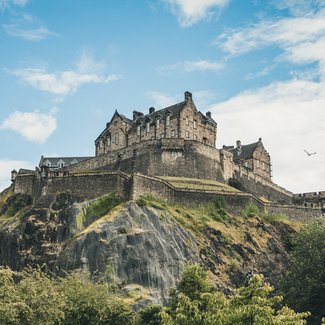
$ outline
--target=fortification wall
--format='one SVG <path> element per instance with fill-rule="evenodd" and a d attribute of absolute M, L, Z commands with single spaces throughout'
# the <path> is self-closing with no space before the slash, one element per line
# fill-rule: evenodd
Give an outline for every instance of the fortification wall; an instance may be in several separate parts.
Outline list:
<path fill-rule="evenodd" d="M 82 197 L 84 199 L 92 199 L 110 192 L 114 192 L 126 199 L 129 199 L 131 190 L 131 182 L 129 177 L 120 173 L 83 173 L 77 174 L 78 173 L 61 177 L 51 177 L 46 180 L 42 189 L 42 195 L 54 195 L 60 192 L 67 191 L 76 196 Z"/>
<path fill-rule="evenodd" d="M 292 203 L 293 193 L 281 187 L 276 184 L 265 179 L 255 174 L 249 170 L 241 166 L 235 165 L 234 172 L 234 179 L 230 180 L 229 184 L 239 189 L 239 190 L 251 193 L 259 197 L 263 197 L 271 201 L 276 201 L 285 204 L 285 203 L 289 204 Z"/>
<path fill-rule="evenodd" d="M 264 211 L 264 206 L 262 202 L 253 196 L 247 193 L 239 193 L 235 194 L 229 193 L 210 191 L 201 191 L 175 188 L 170 184 L 160 179 L 144 175 L 135 174 L 133 178 L 133 187 L 132 196 L 134 200 L 138 199 L 141 195 L 149 194 L 163 199 L 171 203 L 178 204 L 190 207 L 196 207 L 200 205 L 204 205 L 212 201 L 216 195 L 222 196 L 226 202 L 228 211 L 234 214 L 239 214 L 246 205 L 251 202 L 257 205 L 261 211 Z"/>
<path fill-rule="evenodd" d="M 178 176 L 210 179 L 224 181 L 219 150 L 213 147 L 192 140 L 176 139 L 162 139 L 158 140 L 151 140 L 130 146 L 126 148 L 119 150 L 84 161 L 68 168 L 69 171 L 78 170 L 109 170 L 114 171 L 119 170 L 126 173 L 130 173 L 137 172 L 148 175 L 173 176 Z"/>
<path fill-rule="evenodd" d="M 317 207 L 306 207 L 291 205 L 272 205 L 274 204 L 267 206 L 266 211 L 270 213 L 279 214 L 279 213 L 287 215 L 291 219 L 298 221 L 306 222 L 322 217 L 323 215 L 322 209 Z"/>
<path fill-rule="evenodd" d="M 17 175 L 14 185 L 14 192 L 15 194 L 20 193 L 29 195 L 33 197 L 34 196 L 35 182 L 35 175 L 33 174 L 20 174 L 22 175 Z"/>

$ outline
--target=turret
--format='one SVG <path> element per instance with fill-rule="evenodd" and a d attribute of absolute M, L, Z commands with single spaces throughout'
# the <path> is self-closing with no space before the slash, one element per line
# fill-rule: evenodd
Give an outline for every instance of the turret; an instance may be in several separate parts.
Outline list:
<path fill-rule="evenodd" d="M 16 178 L 18 173 L 17 172 L 15 169 L 11 171 L 11 181 L 14 182 Z"/>

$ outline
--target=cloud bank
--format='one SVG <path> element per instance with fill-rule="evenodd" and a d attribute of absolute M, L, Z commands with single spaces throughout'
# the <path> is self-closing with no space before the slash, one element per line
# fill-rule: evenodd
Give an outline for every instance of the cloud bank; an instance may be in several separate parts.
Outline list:
<path fill-rule="evenodd" d="M 172 12 L 177 18 L 179 22 L 182 27 L 188 27 L 202 20 L 209 18 L 218 10 L 222 9 L 230 0 L 164 0 L 170 7 Z"/>
<path fill-rule="evenodd" d="M 36 112 L 21 112 L 17 111 L 12 113 L 6 118 L 4 122 L 0 124 L 0 130 L 11 130 L 18 133 L 26 139 L 26 140 L 37 143 L 44 143 L 57 128 L 57 122 L 55 116 L 52 114 L 47 114 Z"/>

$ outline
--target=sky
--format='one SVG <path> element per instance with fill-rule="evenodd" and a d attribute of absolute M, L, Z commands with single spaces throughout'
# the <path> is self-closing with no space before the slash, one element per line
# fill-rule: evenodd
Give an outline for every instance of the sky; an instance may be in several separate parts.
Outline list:
<path fill-rule="evenodd" d="M 274 182 L 296 193 L 323 191 L 325 187 L 325 0 L 80 0 L 0 0 L 0 191 L 10 184 L 10 171 L 15 168 L 35 168 L 42 156 L 93 156 L 95 151 L 94 142 L 116 110 L 131 118 L 133 110 L 147 111 L 151 106 L 159 109 L 183 100 L 185 91 L 192 92 L 196 107 L 203 112 L 210 111 L 218 125 L 217 146 L 234 145 L 237 139 L 244 144 L 255 142 L 261 137 L 264 145 L 271 156 Z M 304 150 L 316 154 L 308 156 Z"/>

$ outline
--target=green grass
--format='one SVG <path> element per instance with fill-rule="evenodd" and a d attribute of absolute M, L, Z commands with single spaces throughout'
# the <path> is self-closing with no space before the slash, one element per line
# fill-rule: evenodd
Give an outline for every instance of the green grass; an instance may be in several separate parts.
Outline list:
<path fill-rule="evenodd" d="M 84 227 L 86 227 L 96 220 L 105 215 L 112 209 L 116 206 L 120 204 L 122 201 L 121 197 L 117 196 L 114 192 L 99 198 L 94 201 L 93 201 L 91 205 L 87 207 L 86 211 L 83 215 L 83 219 L 82 222 Z"/>
<path fill-rule="evenodd" d="M 172 177 L 164 176 L 162 177 L 157 177 L 167 182 L 173 186 L 177 188 L 182 188 L 187 189 L 207 191 L 224 192 L 229 192 L 234 193 L 239 192 L 238 190 L 226 184 L 217 181 L 201 179 L 192 178 L 176 177 Z"/>
<path fill-rule="evenodd" d="M 283 222 L 288 220 L 288 218 L 285 214 L 281 213 L 272 213 L 268 214 L 262 215 L 263 220 L 264 220 L 270 223 L 279 222 Z"/>
<path fill-rule="evenodd" d="M 253 203 L 249 202 L 245 207 L 241 212 L 241 213 L 243 216 L 248 218 L 258 216 L 260 215 L 260 212 L 258 206 Z"/>

